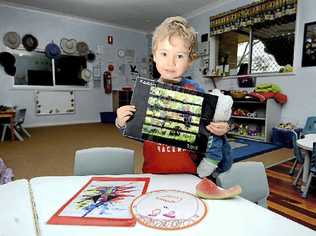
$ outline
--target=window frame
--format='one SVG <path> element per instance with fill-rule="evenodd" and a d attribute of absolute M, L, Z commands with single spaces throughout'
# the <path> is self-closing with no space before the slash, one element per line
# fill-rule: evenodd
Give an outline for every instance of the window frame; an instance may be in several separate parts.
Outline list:
<path fill-rule="evenodd" d="M 248 42 L 250 46 L 249 48 L 248 65 L 248 74 L 246 75 L 220 75 L 220 77 L 224 77 L 226 78 L 233 77 L 233 78 L 246 76 L 267 77 L 272 76 L 295 75 L 295 67 L 294 63 L 295 61 L 293 57 L 293 61 L 292 63 L 293 71 L 294 72 L 282 72 L 282 73 L 277 71 L 273 72 L 260 72 L 252 73 L 252 66 L 253 46 L 253 39 L 254 41 L 253 32 L 253 28 L 252 26 L 248 26 L 249 28 L 249 32 L 248 36 L 249 38 Z M 219 52 L 219 42 L 217 42 L 215 45 L 214 55 L 212 55 L 210 59 L 214 57 L 215 57 L 215 67 L 220 65 L 218 56 Z M 297 27 L 296 22 L 297 18 L 295 21 L 294 38 L 294 40 L 296 39 Z M 214 35 L 210 37 L 218 41 L 220 40 L 218 38 L 218 36 L 220 35 Z M 294 54 L 295 52 L 295 42 L 294 43 L 293 48 Z M 210 68 L 211 72 L 213 68 Z M 212 51 L 211 49 L 210 47 L 210 51 Z"/>
<path fill-rule="evenodd" d="M 43 89 L 48 90 L 91 90 L 93 86 L 92 87 L 93 78 L 89 81 L 87 82 L 85 86 L 75 85 L 56 85 L 55 76 L 55 59 L 49 59 L 51 60 L 52 78 L 53 85 L 28 85 L 24 84 L 20 85 L 19 84 L 15 84 L 15 76 L 16 75 L 12 76 L 11 89 L 14 90 L 39 90 Z M 19 54 L 19 52 L 28 53 L 43 53 L 45 56 L 45 52 L 41 50 L 35 50 L 30 52 L 26 51 L 23 49 L 15 49 L 13 50 L 6 50 L 10 53 L 14 55 Z M 88 62 L 87 60 L 87 68 L 89 68 Z"/>

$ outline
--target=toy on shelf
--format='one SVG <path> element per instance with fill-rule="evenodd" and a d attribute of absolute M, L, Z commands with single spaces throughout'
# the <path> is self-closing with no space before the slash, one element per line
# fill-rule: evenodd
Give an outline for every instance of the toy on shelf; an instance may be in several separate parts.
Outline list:
<path fill-rule="evenodd" d="M 296 128 L 296 126 L 290 122 L 286 123 L 281 123 L 276 127 L 278 128 L 292 130 Z"/>
<path fill-rule="evenodd" d="M 231 97 L 235 99 L 242 99 L 247 95 L 247 91 L 241 90 L 231 90 L 230 93 Z"/>
<path fill-rule="evenodd" d="M 255 112 L 248 112 L 246 115 L 248 116 L 246 117 L 255 118 L 257 117 L 257 113 Z"/>
<path fill-rule="evenodd" d="M 249 111 L 244 109 L 238 108 L 239 109 L 234 109 L 232 113 L 234 116 L 247 116 L 247 113 L 249 113 Z"/>
<path fill-rule="evenodd" d="M 248 131 L 248 135 L 251 136 L 257 136 L 257 131 L 258 130 L 249 128 Z"/>

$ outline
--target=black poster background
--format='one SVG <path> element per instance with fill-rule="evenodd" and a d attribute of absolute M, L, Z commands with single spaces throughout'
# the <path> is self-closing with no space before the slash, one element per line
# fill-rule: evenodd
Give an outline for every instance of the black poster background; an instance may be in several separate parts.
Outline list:
<path fill-rule="evenodd" d="M 206 151 L 207 143 L 209 135 L 209 131 L 207 131 L 205 127 L 212 121 L 214 115 L 218 97 L 213 95 L 208 94 L 183 88 L 179 86 L 157 82 L 158 81 L 142 78 L 137 78 L 131 100 L 131 105 L 135 105 L 136 111 L 132 117 L 127 123 L 125 134 L 128 137 L 139 140 L 148 140 L 160 143 L 183 148 L 191 150 L 196 152 L 203 153 Z M 171 138 L 166 138 L 142 133 L 142 129 L 146 114 L 147 107 L 150 94 L 150 90 L 151 86 L 163 87 L 163 88 L 195 95 L 204 97 L 201 116 L 199 126 L 199 131 L 197 135 L 194 143 L 190 143 L 182 141 L 175 140 Z"/>

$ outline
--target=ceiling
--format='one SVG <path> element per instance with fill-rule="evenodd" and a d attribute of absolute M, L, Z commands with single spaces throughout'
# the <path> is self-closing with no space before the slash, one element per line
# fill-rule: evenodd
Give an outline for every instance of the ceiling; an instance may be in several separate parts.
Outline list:
<path fill-rule="evenodd" d="M 6 4 L 34 9 L 44 10 L 48 12 L 61 14 L 69 16 L 74 16 L 86 19 L 132 29 L 144 32 L 151 32 L 165 17 L 178 15 L 188 17 L 196 12 L 204 12 L 212 6 L 223 3 L 223 0 L 52 0 L 48 1 L 38 0 L 6 0 L 0 2 Z"/>

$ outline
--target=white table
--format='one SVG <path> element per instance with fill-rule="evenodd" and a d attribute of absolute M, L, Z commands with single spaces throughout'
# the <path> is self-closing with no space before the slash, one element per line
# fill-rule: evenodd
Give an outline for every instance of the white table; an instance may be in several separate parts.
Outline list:
<path fill-rule="evenodd" d="M 297 144 L 304 152 L 304 161 L 303 172 L 302 185 L 301 190 L 304 192 L 309 173 L 310 163 L 310 153 L 313 149 L 313 143 L 316 142 L 316 134 L 306 134 L 304 138 L 300 139 L 297 140 Z"/>
<path fill-rule="evenodd" d="M 132 236 L 153 235 L 157 236 L 164 235 L 190 236 L 199 235 L 206 235 L 263 236 L 271 235 L 302 236 L 315 236 L 315 231 L 246 200 L 239 197 L 227 200 L 206 200 L 208 211 L 207 215 L 200 223 L 188 228 L 176 231 L 163 231 L 146 227 L 137 223 L 135 227 L 109 227 L 85 226 L 63 225 L 49 225 L 45 222 L 89 180 L 90 176 L 67 176 L 65 177 L 41 177 L 33 178 L 30 182 L 38 218 L 38 228 L 41 236 L 84 236 L 88 235 L 99 236 L 120 236 L 125 235 Z M 145 174 L 143 175 L 120 175 L 126 177 L 147 176 L 151 178 L 148 191 L 163 189 L 175 189 L 195 193 L 195 186 L 201 180 L 194 175 L 155 175 Z"/>
<path fill-rule="evenodd" d="M 29 190 L 29 182 L 25 179 L 20 179 L 0 186 L 0 236 L 36 236 L 37 234 L 34 217 L 33 216 L 33 209 L 30 191 Z"/>

